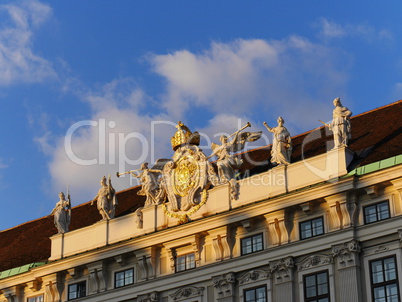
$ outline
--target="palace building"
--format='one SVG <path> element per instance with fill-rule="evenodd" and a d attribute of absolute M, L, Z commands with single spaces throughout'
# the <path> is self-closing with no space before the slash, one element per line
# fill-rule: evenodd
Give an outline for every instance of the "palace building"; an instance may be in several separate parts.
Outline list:
<path fill-rule="evenodd" d="M 402 302 L 402 100 L 350 118 L 351 137 L 346 142 L 340 128 L 334 145 L 335 123 L 313 130 L 287 139 L 283 150 L 272 145 L 240 153 L 245 142 L 258 139 L 261 133 L 237 132 L 231 137 L 222 137 L 221 144 L 211 147 L 218 158 L 214 163 L 198 147 L 199 135 L 180 122 L 172 138 L 173 157 L 159 162 L 151 168 L 143 164 L 140 171 L 131 171 L 140 179 L 141 185 L 116 193 L 106 179 L 102 179 L 102 186 L 97 195 L 97 207 L 88 202 L 72 208 L 68 232 L 54 226 L 54 217 L 43 217 L 0 232 L 0 302 L 113 301 L 154 302 L 230 302 Z M 276 152 L 289 152 L 290 158 L 279 165 L 271 162 L 271 157 L 281 158 Z M 278 119 L 278 127 L 282 127 L 283 120 Z M 228 157 L 231 150 L 239 153 Z M 340 99 L 334 105 L 340 107 Z"/>

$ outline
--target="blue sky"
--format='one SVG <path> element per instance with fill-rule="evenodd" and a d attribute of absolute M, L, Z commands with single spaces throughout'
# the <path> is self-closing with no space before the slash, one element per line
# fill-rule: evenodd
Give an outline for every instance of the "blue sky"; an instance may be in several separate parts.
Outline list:
<path fill-rule="evenodd" d="M 255 130 L 263 130 L 262 121 L 274 126 L 278 115 L 283 116 L 290 132 L 295 135 L 319 126 L 318 119 L 327 120 L 331 118 L 332 100 L 338 96 L 355 115 L 402 99 L 402 28 L 400 24 L 402 2 L 393 0 L 381 4 L 377 1 L 221 1 L 28 1 L 1 1 L 0 6 L 0 100 L 1 104 L 0 201 L 3 213 L 0 223 L 1 230 L 47 215 L 56 203 L 58 194 L 69 186 L 74 205 L 89 201 L 95 196 L 102 176 L 138 167 L 141 162 L 171 156 L 170 139 L 174 131 L 173 123 L 181 120 L 194 131 L 198 130 L 214 141 L 219 133 L 231 133 L 249 120 Z M 129 178 L 111 179 L 118 191 L 130 187 Z M 71 152 L 66 151 L 65 136 L 71 134 Z M 71 154 L 84 161 L 86 165 L 71 159 Z M 209 154 L 209 142 L 203 141 L 205 152 Z M 264 142 L 269 143 L 271 136 L 265 131 Z M 87 164 L 93 159 L 99 164 Z"/>

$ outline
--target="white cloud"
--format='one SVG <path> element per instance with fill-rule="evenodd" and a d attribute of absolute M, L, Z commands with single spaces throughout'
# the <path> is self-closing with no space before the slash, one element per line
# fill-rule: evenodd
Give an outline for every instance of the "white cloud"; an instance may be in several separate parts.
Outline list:
<path fill-rule="evenodd" d="M 56 76 L 51 63 L 40 56 L 34 53 L 32 45 L 33 36 L 35 28 L 47 20 L 51 14 L 50 7 L 34 0 L 25 0 L 14 4 L 0 5 L 0 12 L 2 19 L 0 26 L 0 85 L 9 85 L 18 82 L 25 82 L 29 83 L 36 82 L 41 82 L 45 79 L 52 78 Z"/>
<path fill-rule="evenodd" d="M 72 141 L 72 152 L 79 158 L 88 160 L 95 159 L 103 163 L 95 165 L 81 165 L 73 162 L 69 157 L 64 144 L 64 136 L 58 139 L 51 154 L 52 159 L 49 167 L 55 193 L 69 184 L 75 199 L 81 202 L 89 200 L 97 193 L 100 178 L 105 175 L 137 168 L 144 161 L 152 162 L 160 157 L 169 158 L 173 154 L 170 144 L 170 138 L 175 130 L 173 122 L 181 120 L 194 131 L 205 133 L 212 141 L 217 142 L 219 133 L 232 134 L 249 120 L 253 126 L 250 131 L 263 130 L 262 121 L 266 120 L 272 127 L 279 115 L 284 117 L 288 129 L 294 134 L 319 126 L 318 120 L 329 118 L 334 97 L 342 96 L 347 78 L 348 64 L 338 64 L 349 60 L 346 54 L 297 36 L 293 36 L 283 40 L 269 41 L 254 39 L 249 40 L 239 39 L 230 43 L 212 43 L 210 48 L 200 53 L 194 53 L 187 50 L 176 51 L 170 54 L 152 55 L 149 59 L 154 69 L 166 82 L 166 88 L 160 101 L 155 101 L 132 80 L 126 79 L 114 80 L 100 87 L 80 94 L 81 98 L 90 104 L 92 113 L 87 119 L 97 123 L 96 126 L 79 127 L 74 133 Z M 193 129 L 185 115 L 195 107 L 206 109 L 212 114 L 198 129 Z M 129 178 L 112 179 L 115 187 L 121 189 L 130 187 Z M 64 86 L 65 92 L 74 87 L 82 87 L 78 80 Z M 208 156 L 210 141 L 202 140 L 202 147 Z M 122 167 L 119 163 L 124 162 L 125 156 L 133 162 Z M 122 143 L 127 135 L 138 135 L 125 143 Z M 265 131 L 264 143 L 269 143 L 270 135 Z M 99 124 L 104 121 L 104 130 L 99 131 Z M 154 111 L 149 110 L 150 105 Z"/>
<path fill-rule="evenodd" d="M 318 26 L 320 29 L 319 36 L 325 39 L 330 39 L 348 37 L 358 37 L 370 42 L 378 40 L 382 41 L 385 40 L 392 40 L 393 38 L 392 34 L 387 30 L 378 30 L 369 25 L 361 24 L 339 24 L 335 22 L 323 18 L 319 21 Z"/>
<path fill-rule="evenodd" d="M 234 114 L 245 113 L 250 116 L 265 114 L 288 117 L 288 123 L 304 127 L 314 125 L 321 112 L 334 97 L 342 95 L 347 79 L 348 62 L 349 58 L 345 54 L 322 45 L 313 43 L 301 37 L 293 36 L 283 40 L 273 41 L 239 39 L 231 43 L 212 43 L 211 48 L 198 54 L 183 50 L 164 55 L 154 55 L 150 59 L 155 71 L 165 79 L 167 84 L 164 105 L 168 113 L 173 116 L 180 116 L 190 108 L 196 106 L 202 106 L 209 109 L 214 114 Z M 314 115 L 318 116 L 313 121 Z M 340 61 L 346 62 L 341 65 Z"/>
<path fill-rule="evenodd" d="M 112 182 L 117 191 L 138 184 L 128 177 L 116 178 L 116 172 L 121 172 L 137 168 L 144 161 L 152 162 L 159 158 L 172 152 L 169 145 L 170 138 L 175 130 L 174 126 L 163 113 L 149 114 L 141 114 L 141 108 L 148 99 L 140 88 L 136 87 L 135 82 L 125 79 L 111 81 L 96 92 L 90 91 L 84 94 L 83 98 L 91 105 L 92 113 L 88 120 L 92 122 L 93 126 L 87 124 L 79 126 L 72 134 L 72 141 L 71 145 L 73 154 L 69 153 L 65 145 L 65 137 L 60 137 L 52 154 L 52 159 L 49 167 L 52 180 L 52 191 L 56 192 L 65 187 L 69 184 L 72 196 L 79 202 L 86 201 L 96 195 L 101 177 L 108 174 L 112 175 Z M 98 164 L 90 165 L 85 165 L 90 160 L 96 160 Z M 158 121 L 161 123 L 152 127 L 153 121 Z M 74 162 L 71 155 L 76 157 Z"/>

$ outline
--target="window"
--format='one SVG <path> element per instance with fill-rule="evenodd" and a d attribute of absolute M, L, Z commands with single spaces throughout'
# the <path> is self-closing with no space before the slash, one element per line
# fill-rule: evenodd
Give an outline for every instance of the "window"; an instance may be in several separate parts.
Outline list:
<path fill-rule="evenodd" d="M 263 236 L 262 234 L 259 234 L 241 239 L 241 254 L 244 255 L 252 253 L 263 250 Z"/>
<path fill-rule="evenodd" d="M 176 257 L 176 272 L 178 272 L 187 270 L 195 268 L 195 254 L 193 253 L 192 253 Z"/>
<path fill-rule="evenodd" d="M 307 302 L 330 302 L 329 287 L 328 271 L 323 271 L 325 272 L 320 272 L 304 276 L 303 278 L 304 294 L 304 301 Z"/>
<path fill-rule="evenodd" d="M 267 302 L 266 286 L 260 286 L 262 287 L 257 287 L 252 289 L 248 289 L 244 290 L 244 302 Z"/>
<path fill-rule="evenodd" d="M 370 262 L 371 282 L 371 286 L 372 292 L 373 302 L 400 302 L 399 295 L 398 281 L 396 267 L 396 260 L 394 256 L 393 257 L 383 258 L 385 259 L 375 260 Z"/>
<path fill-rule="evenodd" d="M 85 281 L 77 283 L 73 284 L 72 284 L 68 286 L 68 300 L 71 300 L 83 297 L 87 296 L 86 295 L 86 283 Z"/>
<path fill-rule="evenodd" d="M 364 207 L 364 216 L 365 224 L 367 224 L 383 220 L 390 218 L 389 202 L 388 201 L 384 201 L 379 203 Z"/>
<path fill-rule="evenodd" d="M 323 217 L 319 217 L 311 220 L 305 221 L 300 223 L 300 237 L 301 239 L 305 239 L 317 236 L 324 234 L 324 230 Z"/>
<path fill-rule="evenodd" d="M 44 296 L 42 295 L 37 296 L 28 298 L 28 302 L 43 302 L 44 300 Z"/>
<path fill-rule="evenodd" d="M 118 272 L 115 273 L 115 288 L 116 288 L 128 285 L 134 283 L 134 271 L 133 268 Z"/>

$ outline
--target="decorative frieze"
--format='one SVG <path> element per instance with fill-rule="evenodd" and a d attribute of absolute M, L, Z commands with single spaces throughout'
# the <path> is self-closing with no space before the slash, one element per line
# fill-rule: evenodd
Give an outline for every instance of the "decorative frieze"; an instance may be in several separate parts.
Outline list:
<path fill-rule="evenodd" d="M 333 263 L 333 256 L 331 255 L 312 255 L 305 258 L 300 262 L 296 264 L 298 272 L 299 271 L 303 270 L 322 265 L 330 264 Z"/>
<path fill-rule="evenodd" d="M 142 295 L 139 295 L 137 299 L 138 302 L 155 302 L 159 301 L 158 294 L 158 292 L 156 291 L 150 293 Z"/>
<path fill-rule="evenodd" d="M 276 283 L 281 283 L 285 282 L 292 281 L 293 277 L 292 271 L 294 267 L 294 262 L 293 257 L 287 257 L 282 259 L 269 262 L 270 272 L 274 274 Z"/>
<path fill-rule="evenodd" d="M 186 287 L 181 288 L 174 293 L 169 296 L 175 301 L 180 301 L 197 297 L 202 296 L 205 288 L 203 287 L 186 286 Z"/>
<path fill-rule="evenodd" d="M 256 269 L 258 270 L 252 270 L 246 273 L 239 278 L 236 280 L 238 280 L 240 285 L 241 285 L 258 281 L 259 280 L 268 279 L 266 278 L 271 278 L 271 272 L 269 271 L 262 270 Z"/>

